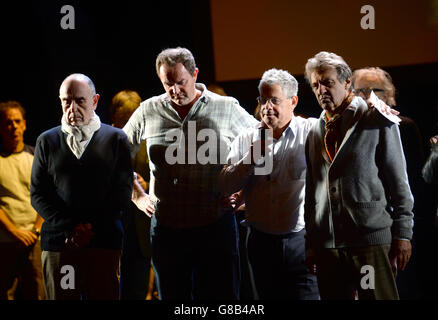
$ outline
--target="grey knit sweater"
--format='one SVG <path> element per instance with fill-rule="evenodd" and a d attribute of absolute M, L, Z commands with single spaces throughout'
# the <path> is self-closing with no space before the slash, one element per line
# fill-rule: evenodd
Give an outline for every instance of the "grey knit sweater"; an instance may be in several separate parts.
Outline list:
<path fill-rule="evenodd" d="M 411 239 L 413 223 L 413 199 L 407 179 L 405 159 L 400 139 L 398 126 L 387 119 L 374 109 L 369 109 L 363 99 L 356 97 L 344 112 L 340 129 L 344 136 L 341 146 L 331 164 L 324 148 L 325 125 L 323 118 L 323 113 L 308 135 L 306 146 L 306 154 L 307 170 L 305 200 L 305 221 L 307 233 L 307 248 L 329 248 L 383 244 L 389 244 L 394 239 Z"/>

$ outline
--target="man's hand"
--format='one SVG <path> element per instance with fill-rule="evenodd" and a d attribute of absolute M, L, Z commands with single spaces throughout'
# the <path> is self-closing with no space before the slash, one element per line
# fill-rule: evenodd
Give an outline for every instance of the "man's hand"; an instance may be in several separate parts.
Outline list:
<path fill-rule="evenodd" d="M 308 269 L 311 274 L 316 275 L 317 271 L 316 263 L 316 259 L 313 250 L 309 249 L 308 249 L 306 251 L 306 258 L 305 263 Z"/>
<path fill-rule="evenodd" d="M 33 245 L 36 241 L 38 237 L 32 232 L 26 230 L 22 230 L 16 227 L 14 223 L 5 212 L 1 209 L 0 210 L 0 228 L 4 228 L 8 233 L 22 245 L 26 246 L 27 247 Z"/>
<path fill-rule="evenodd" d="M 235 213 L 244 203 L 243 197 L 241 195 L 242 191 L 238 191 L 240 192 L 235 193 L 228 197 L 224 197 L 220 199 L 220 201 L 222 208 L 225 208 L 232 207 L 233 209 L 232 213 Z"/>
<path fill-rule="evenodd" d="M 71 235 L 66 240 L 66 247 L 70 249 L 77 249 L 82 248 L 89 244 L 94 234 L 92 230 L 92 225 L 89 223 L 85 224 L 78 224 L 73 230 Z"/>
<path fill-rule="evenodd" d="M 149 189 L 148 188 L 148 182 L 145 181 L 143 177 L 139 174 L 137 172 L 137 179 L 141 187 L 145 190 Z"/>
<path fill-rule="evenodd" d="M 432 147 L 433 147 L 438 144 L 438 135 L 431 137 L 429 141 L 431 146 Z"/>
<path fill-rule="evenodd" d="M 235 193 L 232 195 L 231 196 L 233 199 L 234 200 L 233 205 L 233 213 L 234 213 L 240 209 L 245 203 L 244 199 L 242 195 L 242 190 L 239 190 L 241 191 Z"/>
<path fill-rule="evenodd" d="M 394 109 L 393 109 L 389 106 L 383 101 L 381 99 L 377 99 L 379 105 L 377 106 L 376 107 L 372 101 L 371 97 L 369 97 L 366 101 L 368 105 L 370 108 L 377 107 L 383 112 L 388 115 L 392 114 L 395 115 L 399 115 L 400 113 L 400 112 Z"/>
<path fill-rule="evenodd" d="M 156 201 L 153 201 L 151 197 L 146 193 L 144 191 L 137 179 L 134 179 L 133 184 L 133 189 L 131 198 L 132 202 L 136 205 L 138 209 L 144 212 L 147 216 L 151 217 L 155 212 L 155 205 Z"/>
<path fill-rule="evenodd" d="M 34 233 L 30 231 L 25 230 L 21 230 L 17 228 L 16 229 L 12 231 L 12 234 L 15 238 L 17 240 L 26 247 L 33 245 L 36 241 L 37 239 L 37 235 Z"/>
<path fill-rule="evenodd" d="M 403 271 L 405 268 L 411 256 L 411 250 L 412 252 L 411 244 L 409 240 L 400 240 L 394 239 L 392 243 L 391 248 L 389 253 L 389 257 L 394 274 L 395 274 L 397 268 Z"/>

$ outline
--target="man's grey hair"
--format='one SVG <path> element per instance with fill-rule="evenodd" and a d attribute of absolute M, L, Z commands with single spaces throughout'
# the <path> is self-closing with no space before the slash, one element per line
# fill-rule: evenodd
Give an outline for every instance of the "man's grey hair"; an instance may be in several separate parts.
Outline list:
<path fill-rule="evenodd" d="M 305 66 L 305 78 L 311 86 L 311 75 L 314 71 L 319 72 L 324 71 L 330 68 L 336 69 L 337 73 L 337 77 L 340 82 L 344 82 L 348 79 L 352 77 L 352 72 L 350 68 L 347 64 L 342 57 L 334 53 L 323 51 L 316 54 L 313 58 L 309 58 Z"/>
<path fill-rule="evenodd" d="M 78 73 L 73 73 L 75 74 L 71 74 L 64 79 L 61 85 L 61 86 L 68 80 L 72 79 L 76 80 L 83 81 L 87 82 L 88 86 L 89 86 L 90 90 L 92 96 L 96 95 L 96 90 L 95 86 L 93 82 L 89 77 L 84 74 Z"/>
<path fill-rule="evenodd" d="M 293 96 L 297 96 L 298 90 L 298 83 L 296 79 L 287 71 L 279 69 L 272 68 L 272 69 L 265 71 L 260 81 L 258 89 L 260 93 L 263 83 L 271 86 L 276 84 L 280 85 L 284 93 L 287 98 L 291 98 Z"/>
<path fill-rule="evenodd" d="M 172 67 L 178 63 L 182 63 L 187 70 L 192 76 L 195 71 L 196 67 L 195 59 L 193 55 L 188 49 L 180 47 L 175 48 L 169 48 L 164 50 L 157 56 L 156 61 L 156 71 L 159 76 L 159 72 L 160 68 L 163 64 L 167 66 Z"/>

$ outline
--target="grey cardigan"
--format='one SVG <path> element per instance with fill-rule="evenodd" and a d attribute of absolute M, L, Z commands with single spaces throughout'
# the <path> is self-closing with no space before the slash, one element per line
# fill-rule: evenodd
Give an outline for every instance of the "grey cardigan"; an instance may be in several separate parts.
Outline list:
<path fill-rule="evenodd" d="M 323 112 L 309 133 L 306 144 L 306 159 L 307 165 L 305 203 L 305 216 L 307 248 L 329 248 L 383 244 L 390 244 L 393 239 L 411 239 L 413 223 L 413 199 L 408 182 L 405 161 L 398 126 L 384 117 L 375 109 L 369 109 L 363 99 L 356 97 L 345 111 L 342 119 L 341 130 L 345 135 L 339 150 L 331 164 L 329 160 L 323 142 L 325 131 Z"/>

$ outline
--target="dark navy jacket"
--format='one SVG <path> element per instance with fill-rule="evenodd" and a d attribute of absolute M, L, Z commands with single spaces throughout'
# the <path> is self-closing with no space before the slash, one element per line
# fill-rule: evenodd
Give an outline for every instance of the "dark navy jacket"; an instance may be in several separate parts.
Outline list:
<path fill-rule="evenodd" d="M 123 229 L 120 220 L 122 213 L 130 202 L 132 187 L 132 168 L 127 138 L 122 130 L 101 123 L 100 129 L 96 131 L 81 157 L 77 159 L 70 149 L 66 142 L 66 134 L 61 131 L 61 126 L 56 127 L 41 134 L 37 139 L 31 177 L 31 203 L 35 210 L 45 219 L 41 232 L 41 240 L 42 250 L 51 251 L 59 251 L 65 248 L 65 241 L 77 224 L 82 223 L 91 223 L 94 236 L 89 246 L 96 248 L 120 249 Z"/>

